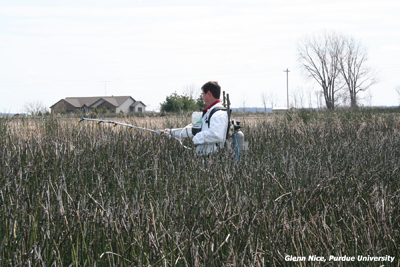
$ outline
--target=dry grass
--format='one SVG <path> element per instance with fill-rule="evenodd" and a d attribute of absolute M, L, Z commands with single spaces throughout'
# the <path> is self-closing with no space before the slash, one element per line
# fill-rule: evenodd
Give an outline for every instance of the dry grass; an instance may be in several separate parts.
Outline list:
<path fill-rule="evenodd" d="M 193 152 L 182 147 L 178 142 L 141 131 L 86 122 L 78 124 L 76 119 L 48 117 L 37 119 L 0 119 L 0 239 L 0 266 L 161 266 L 293 266 L 293 262 L 284 261 L 286 255 L 301 256 L 316 255 L 325 257 L 347 255 L 396 256 L 393 266 L 399 266 L 400 178 L 400 121 L 397 114 L 343 111 L 335 113 L 297 113 L 281 116 L 249 116 L 235 117 L 243 122 L 245 135 L 250 143 L 250 152 L 238 162 L 235 156 L 223 153 L 207 158 L 193 156 Z M 148 118 L 125 118 L 123 122 L 154 129 L 182 126 L 190 122 L 188 117 Z M 298 266 L 320 265 L 325 266 L 337 266 L 338 262 L 312 263 L 302 262 Z M 365 266 L 365 261 L 351 266 Z M 386 266 L 387 262 L 372 262 Z"/>

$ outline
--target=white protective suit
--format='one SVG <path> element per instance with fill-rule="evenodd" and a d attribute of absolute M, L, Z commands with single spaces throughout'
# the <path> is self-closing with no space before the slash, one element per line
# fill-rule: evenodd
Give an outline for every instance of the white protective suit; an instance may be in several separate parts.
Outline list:
<path fill-rule="evenodd" d="M 202 120 L 202 127 L 201 131 L 194 136 L 192 134 L 192 128 L 189 126 L 184 128 L 174 129 L 170 129 L 171 136 L 177 139 L 183 139 L 189 137 L 189 138 L 193 137 L 193 141 L 195 145 L 199 145 L 196 148 L 196 152 L 200 153 L 207 154 L 218 151 L 218 148 L 223 148 L 226 140 L 226 136 L 228 124 L 228 115 L 226 111 L 218 111 L 213 114 L 210 121 L 210 128 L 207 122 L 210 114 L 213 109 L 218 106 L 223 107 L 222 103 L 217 103 L 212 107 L 203 115 Z"/>

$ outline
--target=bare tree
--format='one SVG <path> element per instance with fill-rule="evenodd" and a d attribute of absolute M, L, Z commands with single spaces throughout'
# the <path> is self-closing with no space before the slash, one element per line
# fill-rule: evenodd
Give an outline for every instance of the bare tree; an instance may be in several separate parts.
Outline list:
<path fill-rule="evenodd" d="M 278 100 L 278 97 L 272 92 L 269 93 L 267 98 L 271 106 L 271 108 L 274 108 L 275 107 Z"/>
<path fill-rule="evenodd" d="M 344 44 L 343 40 L 343 36 L 333 31 L 330 32 L 326 31 L 320 32 L 322 33 L 304 37 L 300 42 L 298 48 L 298 58 L 302 68 L 305 72 L 308 78 L 315 80 L 321 87 L 323 93 L 326 106 L 329 110 L 335 108 L 336 93 L 341 89 L 341 86 L 337 86 L 336 82 L 340 79 L 340 58 L 342 57 Z"/>
<path fill-rule="evenodd" d="M 368 89 L 367 94 L 365 98 L 366 100 L 366 104 L 370 107 L 372 107 L 372 102 L 373 96 L 370 89 L 369 91 Z"/>
<path fill-rule="evenodd" d="M 243 94 L 242 97 L 242 106 L 243 104 L 242 108 L 242 112 L 245 112 L 246 110 L 246 106 L 247 98 L 246 94 Z"/>
<path fill-rule="evenodd" d="M 261 100 L 264 108 L 264 112 L 267 113 L 267 107 L 268 97 L 266 93 L 267 92 L 262 92 L 261 95 Z"/>
<path fill-rule="evenodd" d="M 195 95 L 198 93 L 199 89 L 197 85 L 195 84 L 188 84 L 190 85 L 186 85 L 183 89 L 183 94 L 187 96 L 190 99 L 195 99 Z"/>
<path fill-rule="evenodd" d="M 371 68 L 366 66 L 365 64 L 368 59 L 367 49 L 360 43 L 362 42 L 357 41 L 352 37 L 347 37 L 344 41 L 344 50 L 343 55 L 340 59 L 340 70 L 344 80 L 347 86 L 350 98 L 350 104 L 352 108 L 357 107 L 357 94 L 368 89 L 373 85 L 378 82 L 376 71 Z"/>
<path fill-rule="evenodd" d="M 313 91 L 310 87 L 306 92 L 307 96 L 308 103 L 308 107 L 311 108 L 313 107 L 312 99 Z"/>
<path fill-rule="evenodd" d="M 293 91 L 291 94 L 290 103 L 289 107 L 297 108 L 298 104 L 298 100 L 296 91 Z"/>
<path fill-rule="evenodd" d="M 44 104 L 40 101 L 33 101 L 29 102 L 26 102 L 24 105 L 24 110 L 32 115 L 39 115 L 40 113 L 44 113 L 46 112 L 46 108 Z"/>
<path fill-rule="evenodd" d="M 323 92 L 319 90 L 320 91 L 315 91 L 314 94 L 315 92 L 316 100 L 317 108 L 320 109 L 322 108 L 323 104 Z"/>
<path fill-rule="evenodd" d="M 398 95 L 399 101 L 399 105 L 400 103 L 400 85 L 397 85 L 395 88 L 396 91 Z"/>
<path fill-rule="evenodd" d="M 297 89 L 292 92 L 291 97 L 292 101 L 291 106 L 295 108 L 304 108 L 304 92 L 302 87 L 297 87 Z"/>
<path fill-rule="evenodd" d="M 336 98 L 336 107 L 343 107 L 347 106 L 347 108 L 350 104 L 350 98 L 348 92 L 345 90 L 341 90 L 337 93 Z"/>
<path fill-rule="evenodd" d="M 295 108 L 304 108 L 304 95 L 303 88 L 301 87 L 296 87 L 298 88 L 294 91 L 293 95 L 295 96 L 296 100 Z"/>

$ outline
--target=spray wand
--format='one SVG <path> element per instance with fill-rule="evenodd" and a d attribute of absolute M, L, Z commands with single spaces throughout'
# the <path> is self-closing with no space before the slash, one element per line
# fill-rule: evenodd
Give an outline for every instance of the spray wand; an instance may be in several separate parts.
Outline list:
<path fill-rule="evenodd" d="M 113 121 L 96 119 L 84 118 L 80 119 L 79 122 L 80 123 L 83 121 L 95 121 L 99 125 L 102 123 L 109 123 L 114 125 L 115 128 L 118 125 L 124 126 L 128 127 L 142 130 L 157 133 L 155 134 L 159 135 L 163 132 L 159 130 L 156 130 L 148 129 L 133 125 L 129 124 L 122 123 Z"/>

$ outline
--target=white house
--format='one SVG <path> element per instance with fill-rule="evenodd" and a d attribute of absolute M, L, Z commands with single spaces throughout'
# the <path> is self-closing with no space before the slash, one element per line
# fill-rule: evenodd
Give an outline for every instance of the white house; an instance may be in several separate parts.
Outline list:
<path fill-rule="evenodd" d="M 60 112 L 63 110 L 68 113 L 73 113 L 78 111 L 85 112 L 91 111 L 95 108 L 100 111 L 105 108 L 109 111 L 114 111 L 117 113 L 122 112 L 126 113 L 131 112 L 145 112 L 146 105 L 142 101 L 137 101 L 130 96 L 114 96 L 108 97 L 68 97 L 60 100 L 50 107 L 52 112 Z"/>

